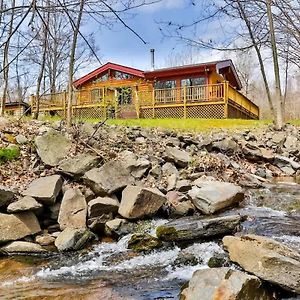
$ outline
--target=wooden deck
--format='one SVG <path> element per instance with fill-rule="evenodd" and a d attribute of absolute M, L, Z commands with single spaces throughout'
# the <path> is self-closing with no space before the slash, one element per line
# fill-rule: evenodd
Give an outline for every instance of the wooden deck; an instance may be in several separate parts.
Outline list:
<path fill-rule="evenodd" d="M 166 89 L 156 89 L 138 90 L 138 86 L 131 87 L 131 103 L 124 103 L 121 99 L 117 89 L 106 87 L 96 94 L 90 90 L 80 90 L 74 92 L 73 113 L 74 117 L 91 118 L 104 118 L 108 117 L 113 118 L 172 118 L 217 118 L 215 119 L 230 118 L 259 119 L 259 107 L 226 82 L 223 83 L 206 85 Z M 40 98 L 40 112 L 66 117 L 66 103 L 67 95 L 65 91 L 60 93 L 44 95 Z M 36 100 L 34 96 L 32 98 L 32 112 L 36 111 Z"/>

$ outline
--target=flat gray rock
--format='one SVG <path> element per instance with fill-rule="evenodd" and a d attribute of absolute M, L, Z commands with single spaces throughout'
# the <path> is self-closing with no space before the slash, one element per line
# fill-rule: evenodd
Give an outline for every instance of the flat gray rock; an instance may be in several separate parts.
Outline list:
<path fill-rule="evenodd" d="M 165 241 L 177 241 L 186 240 L 201 239 L 210 237 L 219 236 L 234 232 L 240 223 L 241 221 L 241 216 L 237 215 L 231 215 L 233 216 L 217 217 L 213 218 L 205 217 L 199 217 L 195 216 L 191 217 L 185 217 L 173 220 L 163 225 L 157 227 L 156 232 L 158 238 Z"/>
<path fill-rule="evenodd" d="M 165 154 L 165 160 L 174 163 L 180 167 L 185 167 L 190 163 L 192 159 L 189 153 L 183 150 L 173 147 L 166 147 Z"/>
<path fill-rule="evenodd" d="M 66 174 L 73 176 L 77 176 L 84 175 L 84 173 L 97 166 L 100 162 L 101 158 L 96 156 L 84 153 L 71 158 L 68 158 L 62 161 L 59 165 L 59 170 Z"/>
<path fill-rule="evenodd" d="M 66 228 L 86 228 L 87 205 L 85 198 L 79 189 L 75 188 L 76 189 L 68 189 L 65 193 L 62 200 L 58 217 L 58 222 L 62 231 Z"/>
<path fill-rule="evenodd" d="M 14 241 L 0 248 L 0 252 L 4 254 L 10 255 L 11 254 L 17 254 L 44 253 L 48 251 L 46 250 L 38 244 L 30 242 L 22 241 Z"/>
<path fill-rule="evenodd" d="M 155 214 L 164 203 L 166 203 L 167 199 L 165 195 L 161 193 L 158 189 L 152 188 L 145 188 L 134 186 L 127 186 L 122 193 L 122 197 L 120 206 L 118 212 L 122 217 L 129 219 L 136 219 L 143 218 L 147 216 L 151 216 Z"/>
<path fill-rule="evenodd" d="M 129 169 L 125 168 L 121 162 L 117 160 L 113 160 L 106 163 L 99 168 L 94 168 L 89 171 L 85 173 L 83 179 L 86 185 L 90 187 L 96 195 L 103 196 L 111 195 L 112 194 L 123 189 L 127 185 L 133 183 L 135 179 L 131 175 Z"/>
<path fill-rule="evenodd" d="M 244 197 L 242 188 L 238 186 L 231 183 L 226 182 L 212 181 L 203 182 L 201 187 L 194 186 L 188 193 L 191 198 L 194 205 L 198 209 L 205 214 L 212 214 L 218 211 L 231 206 L 238 204 Z"/>
<path fill-rule="evenodd" d="M 55 241 L 55 245 L 59 251 L 71 251 L 78 250 L 84 247 L 85 244 L 92 238 L 92 234 L 89 230 L 85 229 L 66 228 L 59 234 Z"/>
<path fill-rule="evenodd" d="M 281 243 L 269 238 L 255 235 L 246 235 L 237 237 L 233 236 L 227 236 L 223 238 L 223 243 L 224 247 L 229 253 L 230 260 L 237 263 L 245 270 L 269 282 L 279 285 L 285 289 L 300 294 L 300 253 L 288 247 Z"/>
<path fill-rule="evenodd" d="M 263 284 L 261 280 L 255 276 L 244 273 L 240 271 L 234 270 L 227 268 L 215 268 L 211 269 L 204 269 L 195 271 L 187 287 L 181 293 L 182 299 L 191 300 L 211 300 L 215 299 L 226 300 L 273 300 L 272 291 L 263 286 Z"/>
<path fill-rule="evenodd" d="M 8 205 L 7 210 L 8 213 L 13 213 L 25 211 L 37 211 L 43 207 L 43 205 L 38 202 L 32 197 L 29 196 L 25 196 L 19 200 Z"/>
<path fill-rule="evenodd" d="M 4 214 L 0 213 L 0 243 L 4 243 L 7 242 L 21 239 L 27 236 L 35 234 L 41 231 L 41 229 L 37 217 L 31 212 L 22 212 L 24 213 L 10 214 Z"/>
<path fill-rule="evenodd" d="M 41 202 L 48 204 L 54 204 L 57 196 L 61 190 L 63 182 L 61 176 L 57 175 L 51 175 L 53 176 L 48 176 L 39 178 L 31 182 L 28 187 L 23 193 L 24 196 L 30 196 L 36 199 Z"/>
<path fill-rule="evenodd" d="M 115 214 L 118 212 L 119 207 L 120 203 L 116 199 L 108 197 L 98 197 L 98 198 L 91 200 L 88 204 L 88 214 L 89 218 L 92 218 L 101 216 L 101 215 L 110 213 Z"/>
<path fill-rule="evenodd" d="M 70 150 L 72 144 L 70 140 L 59 132 L 55 130 L 51 129 L 45 133 L 41 136 L 36 137 L 35 142 L 37 152 L 43 163 L 50 166 L 57 166 L 61 160 L 65 158 L 68 154 Z"/>

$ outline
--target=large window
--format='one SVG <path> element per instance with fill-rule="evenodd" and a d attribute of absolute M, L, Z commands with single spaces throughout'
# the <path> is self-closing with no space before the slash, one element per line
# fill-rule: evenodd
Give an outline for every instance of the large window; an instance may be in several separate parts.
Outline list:
<path fill-rule="evenodd" d="M 206 84 L 206 80 L 205 77 L 199 77 L 195 78 L 191 78 L 183 79 L 181 81 L 181 85 L 182 87 L 187 86 L 195 86 L 204 85 Z"/>
<path fill-rule="evenodd" d="M 163 81 L 156 81 L 154 86 L 156 90 L 157 89 L 171 89 L 176 87 L 176 81 L 174 80 L 165 80 Z"/>

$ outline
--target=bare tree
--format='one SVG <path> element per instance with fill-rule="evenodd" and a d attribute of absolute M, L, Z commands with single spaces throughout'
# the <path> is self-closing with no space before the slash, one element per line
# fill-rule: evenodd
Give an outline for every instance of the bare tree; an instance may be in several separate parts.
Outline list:
<path fill-rule="evenodd" d="M 9 81 L 9 52 L 10 42 L 12 37 L 14 21 L 15 16 L 14 13 L 15 4 L 15 0 L 11 0 L 11 9 L 12 7 L 11 15 L 9 23 L 9 27 L 7 35 L 7 37 L 4 48 L 3 57 L 3 91 L 0 108 L 0 116 L 4 116 L 5 106 L 7 97 L 7 93 Z"/>
<path fill-rule="evenodd" d="M 213 1 L 204 2 L 199 3 L 202 9 L 199 18 L 189 23 L 179 23 L 172 21 L 167 21 L 162 24 L 163 28 L 162 31 L 165 36 L 178 39 L 186 44 L 201 48 L 225 51 L 243 51 L 253 48 L 256 54 L 265 88 L 267 98 L 274 122 L 277 128 L 282 128 L 283 124 L 284 101 L 283 101 L 280 78 L 284 71 L 280 62 L 282 58 L 286 59 L 286 55 L 283 55 L 283 48 L 282 35 L 291 32 L 294 48 L 300 39 L 298 22 L 300 21 L 299 12 L 300 1 L 284 0 L 227 0 Z M 198 33 L 197 28 L 208 22 L 220 23 L 222 27 L 226 25 L 226 35 L 218 38 L 218 40 L 206 39 L 190 34 L 191 31 Z M 272 54 L 274 85 L 268 74 L 269 54 Z M 294 64 L 299 53 L 300 47 L 293 57 Z M 280 11 L 280 14 L 274 14 L 272 7 L 276 12 Z M 234 23 L 234 26 L 230 27 L 230 22 Z M 279 15 L 285 17 L 280 19 Z M 195 1 L 193 5 L 198 5 Z M 298 7 L 292 12 L 288 12 Z"/>
<path fill-rule="evenodd" d="M 37 78 L 36 91 L 36 109 L 34 113 L 34 119 L 38 119 L 40 106 L 40 95 L 41 85 L 45 70 L 46 59 L 47 53 L 47 48 L 49 33 L 48 35 L 49 30 L 48 26 L 50 17 L 50 12 L 49 9 L 44 20 L 42 16 L 42 35 L 41 40 L 42 38 L 41 44 L 42 54 L 40 68 L 39 73 Z M 50 2 L 51 1 L 47 0 L 47 3 L 49 7 Z"/>
<path fill-rule="evenodd" d="M 68 80 L 68 88 L 67 107 L 67 125 L 71 127 L 72 121 L 72 109 L 74 93 L 73 92 L 73 82 L 74 70 L 75 58 L 77 41 L 81 23 L 84 5 L 84 0 L 80 0 L 80 4 L 77 18 L 76 22 L 72 23 L 73 27 L 73 34 L 70 51 L 69 66 L 69 68 L 68 73 L 69 71 Z"/>

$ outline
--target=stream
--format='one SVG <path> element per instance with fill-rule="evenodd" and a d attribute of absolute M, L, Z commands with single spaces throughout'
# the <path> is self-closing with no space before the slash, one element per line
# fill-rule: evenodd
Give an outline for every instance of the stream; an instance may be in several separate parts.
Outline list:
<path fill-rule="evenodd" d="M 208 268 L 207 263 L 212 256 L 217 254 L 224 255 L 220 240 L 200 242 L 195 242 L 183 250 L 183 246 L 171 245 L 149 253 L 139 254 L 127 249 L 127 244 L 130 234 L 120 239 L 117 243 L 107 242 L 100 243 L 87 250 L 71 253 L 56 255 L 50 258 L 26 257 L 8 257 L 0 259 L 0 299 L 72 299 L 135 299 L 141 300 L 166 299 L 179 299 L 178 295 L 182 285 L 190 279 L 194 271 L 201 268 Z M 261 189 L 248 190 L 246 198 L 240 207 L 226 211 L 221 215 L 235 214 L 237 213 L 248 217 L 246 221 L 242 223 L 241 233 L 251 233 L 271 237 L 300 251 L 300 184 L 292 182 L 279 182 L 267 184 Z M 197 263 L 185 265 L 178 262 L 178 258 L 183 251 L 188 251 L 197 257 Z M 167 220 L 152 220 L 150 233 L 155 235 L 155 228 Z"/>

